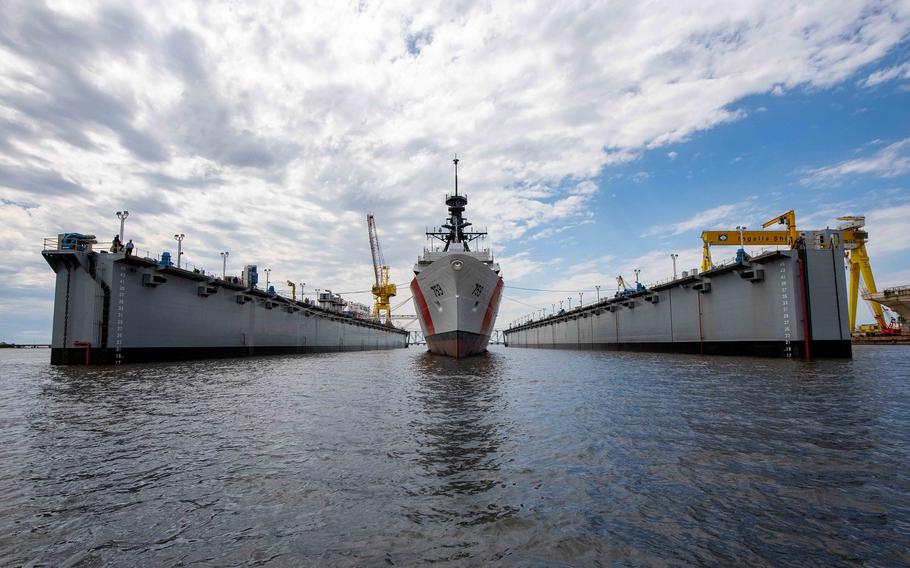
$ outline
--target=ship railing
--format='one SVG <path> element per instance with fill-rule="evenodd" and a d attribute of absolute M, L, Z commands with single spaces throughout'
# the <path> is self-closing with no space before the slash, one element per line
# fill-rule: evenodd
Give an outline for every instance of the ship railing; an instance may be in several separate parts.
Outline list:
<path fill-rule="evenodd" d="M 759 256 L 768 253 L 778 251 L 786 247 L 775 247 L 771 248 L 765 247 L 760 248 L 748 249 L 747 252 L 751 257 Z M 713 269 L 721 268 L 738 264 L 735 256 L 731 256 L 722 259 L 713 263 Z M 666 278 L 654 281 L 646 285 L 646 288 L 651 288 L 673 282 L 674 278 L 671 276 Z M 698 276 L 701 272 L 700 268 L 696 268 L 694 272 L 688 270 L 684 270 L 688 276 Z M 676 279 L 682 279 L 681 270 Z"/>
<path fill-rule="evenodd" d="M 890 287 L 875 293 L 865 291 L 861 294 L 863 298 L 868 300 L 873 297 L 880 296 L 887 298 L 893 296 L 899 296 L 910 292 L 910 285 L 904 285 L 902 286 Z"/>
<path fill-rule="evenodd" d="M 78 249 L 82 252 L 91 252 L 112 253 L 113 240 L 102 241 L 95 240 L 81 242 L 84 248 Z M 158 264 L 161 258 L 161 253 L 152 253 L 151 249 L 144 249 L 134 245 L 132 256 Z M 62 251 L 73 250 L 73 247 L 67 246 L 62 246 L 58 237 L 48 237 L 43 239 L 43 251 Z M 184 257 L 181 261 L 181 268 L 193 272 L 201 274 L 207 274 L 214 277 L 219 275 L 205 273 L 205 269 L 200 265 L 196 265 L 188 260 Z M 176 267 L 176 263 L 172 252 L 172 262 L 171 266 Z"/>
<path fill-rule="evenodd" d="M 61 242 L 61 239 L 58 235 L 57 237 L 47 237 L 43 239 L 43 251 L 68 251 L 77 250 L 81 252 L 92 252 L 99 244 L 95 238 L 80 238 L 73 236 L 71 241 L 65 244 Z"/>

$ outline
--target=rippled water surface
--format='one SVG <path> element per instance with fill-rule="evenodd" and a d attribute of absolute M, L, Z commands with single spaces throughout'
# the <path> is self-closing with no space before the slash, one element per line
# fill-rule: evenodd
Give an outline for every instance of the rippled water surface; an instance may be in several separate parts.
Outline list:
<path fill-rule="evenodd" d="M 0 350 L 0 565 L 138 566 L 167 565 L 409 565 L 431 562 L 468 566 L 709 565 L 892 566 L 910 564 L 910 348 L 856 347 L 854 360 L 820 362 L 494 348 L 488 355 L 460 362 L 430 355 L 413 347 L 406 350 L 96 368 L 51 368 L 48 350 Z"/>

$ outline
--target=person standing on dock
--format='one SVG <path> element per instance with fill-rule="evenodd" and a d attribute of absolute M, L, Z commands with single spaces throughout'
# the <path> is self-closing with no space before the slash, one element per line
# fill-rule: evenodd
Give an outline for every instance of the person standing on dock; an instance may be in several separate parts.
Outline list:
<path fill-rule="evenodd" d="M 127 257 L 132 256 L 133 248 L 134 250 L 134 245 L 131 239 L 127 242 L 126 249 L 126 255 Z"/>
<path fill-rule="evenodd" d="M 116 253 L 122 251 L 122 244 L 119 238 L 119 235 L 115 235 L 113 238 L 111 247 L 109 252 Z"/>

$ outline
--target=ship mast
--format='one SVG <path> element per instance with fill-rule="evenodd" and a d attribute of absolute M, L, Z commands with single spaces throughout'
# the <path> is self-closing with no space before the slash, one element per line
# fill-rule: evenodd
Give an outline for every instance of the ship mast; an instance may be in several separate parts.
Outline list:
<path fill-rule="evenodd" d="M 456 154 L 453 160 L 455 178 L 454 195 L 446 195 L 445 202 L 448 208 L 449 214 L 445 224 L 435 230 L 426 232 L 427 237 L 435 238 L 445 243 L 444 251 L 448 251 L 451 245 L 461 245 L 461 250 L 470 252 L 469 242 L 486 236 L 486 231 L 465 231 L 473 224 L 464 219 L 463 214 L 468 200 L 466 195 L 459 195 L 458 190 L 458 166 L 459 160 Z"/>

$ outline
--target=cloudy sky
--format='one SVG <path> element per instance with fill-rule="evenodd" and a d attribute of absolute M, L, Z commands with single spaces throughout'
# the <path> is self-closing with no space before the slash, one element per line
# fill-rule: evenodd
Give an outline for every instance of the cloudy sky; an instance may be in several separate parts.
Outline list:
<path fill-rule="evenodd" d="M 490 242 L 508 284 L 498 325 L 598 285 L 612 293 L 616 276 L 640 268 L 646 283 L 671 274 L 670 251 L 680 254 L 680 269 L 698 265 L 701 229 L 752 226 L 794 207 L 800 228 L 832 227 L 841 214 L 867 215 L 873 267 L 882 286 L 910 282 L 910 1 L 766 2 L 377 2 L 184 2 L 102 3 L 5 0 L 0 5 L 0 341 L 47 341 L 50 335 L 54 275 L 40 256 L 43 238 L 65 231 L 89 232 L 109 240 L 119 226 L 113 212 L 128 208 L 127 237 L 152 254 L 174 249 L 173 233 L 184 232 L 187 262 L 220 272 L 220 251 L 230 251 L 229 273 L 249 262 L 272 268 L 273 281 L 293 280 L 342 292 L 368 289 L 372 274 L 364 215 L 374 212 L 394 282 L 407 283 L 414 260 L 425 244 L 423 229 L 443 220 L 443 193 L 451 187 L 451 156 L 458 152 L 470 220 L 489 229 Z M 716 250 L 717 260 L 735 252 Z"/>

